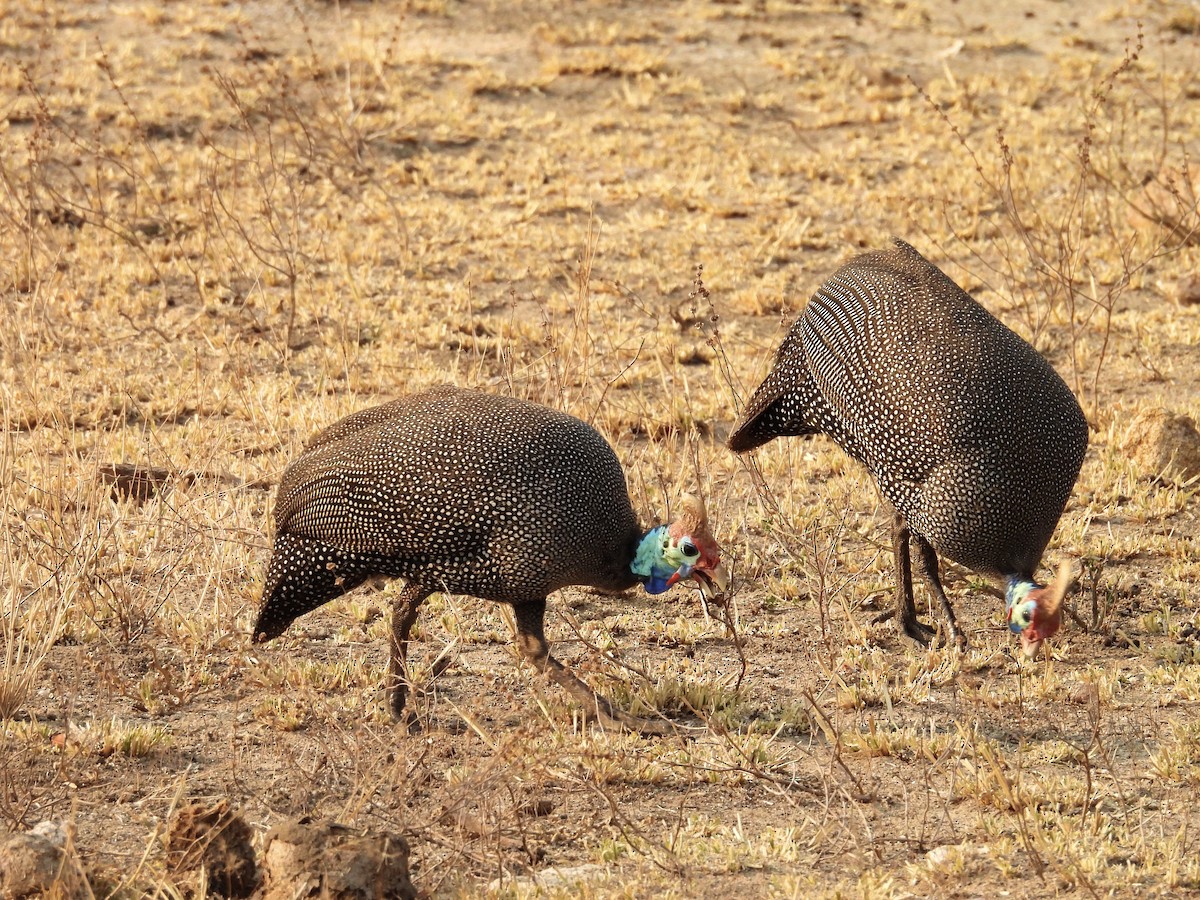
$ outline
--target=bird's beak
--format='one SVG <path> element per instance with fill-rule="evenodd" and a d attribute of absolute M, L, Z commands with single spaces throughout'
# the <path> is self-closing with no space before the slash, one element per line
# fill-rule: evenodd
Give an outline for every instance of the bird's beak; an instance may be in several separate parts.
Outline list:
<path fill-rule="evenodd" d="M 691 577 L 696 581 L 705 600 L 717 603 L 723 602 L 729 590 L 730 580 L 723 564 L 719 563 L 711 568 L 693 570 Z"/>
<path fill-rule="evenodd" d="M 1032 638 L 1027 636 L 1026 632 L 1022 632 L 1020 640 L 1023 655 L 1027 658 L 1032 659 L 1037 655 L 1043 642 L 1042 638 Z"/>

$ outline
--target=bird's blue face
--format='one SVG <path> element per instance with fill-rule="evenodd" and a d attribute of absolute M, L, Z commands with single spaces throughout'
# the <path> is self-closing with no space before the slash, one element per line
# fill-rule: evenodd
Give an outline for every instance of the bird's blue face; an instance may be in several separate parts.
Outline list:
<path fill-rule="evenodd" d="M 1061 574 L 1053 587 L 1040 585 L 1027 579 L 1014 579 L 1010 581 L 1006 593 L 1007 618 L 1010 631 L 1021 636 L 1022 650 L 1028 656 L 1034 656 L 1043 641 L 1057 633 L 1061 624 L 1061 597 L 1066 588 L 1067 575 Z"/>
<path fill-rule="evenodd" d="M 1037 606 L 1036 601 L 1029 596 L 1038 586 L 1028 581 L 1015 581 L 1010 582 L 1006 594 L 1006 600 L 1008 627 L 1015 634 L 1020 634 L 1032 624 Z"/>
<path fill-rule="evenodd" d="M 682 579 L 692 578 L 706 597 L 718 601 L 722 600 L 729 587 L 729 578 L 721 562 L 720 548 L 708 529 L 707 521 L 702 501 L 687 495 L 681 500 L 681 514 L 670 526 L 658 526 L 644 536 L 637 549 L 630 571 L 643 578 L 647 593 L 660 594 Z"/>
<path fill-rule="evenodd" d="M 648 593 L 657 594 L 665 591 L 680 579 L 691 576 L 700 556 L 700 550 L 690 536 L 673 537 L 666 526 L 659 526 L 647 534 L 642 540 L 631 568 L 634 573 L 647 578 L 645 586 Z"/>
<path fill-rule="evenodd" d="M 675 538 L 668 532 L 664 537 L 662 553 L 662 557 L 667 566 L 675 566 L 675 575 L 672 579 L 672 583 L 680 578 L 689 576 L 699 561 L 701 552 L 695 541 L 689 536 L 685 535 Z"/>

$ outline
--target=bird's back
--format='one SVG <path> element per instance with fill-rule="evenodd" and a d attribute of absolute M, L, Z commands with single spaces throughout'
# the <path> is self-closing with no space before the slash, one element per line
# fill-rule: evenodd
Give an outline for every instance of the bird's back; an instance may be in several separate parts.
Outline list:
<path fill-rule="evenodd" d="M 1079 471 L 1087 440 L 1087 424 L 1073 394 L 1054 370 L 1034 349 L 989 313 L 910 246 L 898 240 L 892 249 L 862 255 L 845 264 L 816 292 L 781 348 L 773 371 L 753 397 L 729 444 L 736 450 L 748 449 L 781 434 L 826 433 L 870 469 L 886 497 L 941 553 L 976 570 L 992 574 L 1031 573 L 1051 535 Z"/>
<path fill-rule="evenodd" d="M 416 579 L 428 587 L 509 602 L 535 598 L 567 584 L 586 583 L 621 589 L 634 583 L 628 565 L 640 531 L 629 501 L 623 472 L 609 445 L 594 429 L 573 417 L 537 404 L 479 392 L 446 387 L 414 395 L 349 416 L 312 438 L 305 452 L 283 474 L 275 509 L 277 534 L 313 539 L 347 552 L 371 557 L 382 574 Z"/>

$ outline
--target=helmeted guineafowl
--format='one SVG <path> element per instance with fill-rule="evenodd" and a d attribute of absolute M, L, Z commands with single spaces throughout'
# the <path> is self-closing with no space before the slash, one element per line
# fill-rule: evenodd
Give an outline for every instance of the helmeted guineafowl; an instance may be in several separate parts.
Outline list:
<path fill-rule="evenodd" d="M 594 428 L 571 416 L 531 402 L 451 387 L 440 387 L 355 413 L 316 434 L 283 473 L 275 505 L 276 535 L 254 639 L 262 642 L 278 636 L 297 617 L 379 575 L 407 581 L 393 608 L 388 684 L 393 713 L 399 718 L 406 700 L 406 645 L 421 602 L 434 591 L 463 594 L 512 605 L 520 653 L 583 703 L 589 713 L 645 731 L 664 731 L 663 726 L 614 709 L 552 657 L 542 628 L 547 596 L 558 588 L 580 584 L 617 592 L 642 583 L 650 593 L 660 593 L 682 578 L 692 577 L 706 594 L 723 595 L 728 581 L 701 502 L 685 497 L 677 521 L 643 532 L 632 509 L 624 474 L 610 446 Z"/>
<path fill-rule="evenodd" d="M 1052 587 L 1037 584 L 1034 574 L 1076 480 L 1087 445 L 1088 426 L 1076 398 L 1051 366 L 1028 344 L 989 313 L 907 243 L 896 239 L 891 249 L 863 254 L 845 264 L 817 291 L 780 346 L 771 372 L 756 390 L 727 442 L 732 451 L 745 452 L 780 436 L 826 434 L 869 470 L 894 510 L 893 535 L 897 580 L 897 605 L 905 633 L 926 644 L 934 632 L 917 620 L 911 584 L 910 537 L 917 546 L 919 567 L 942 607 L 951 637 L 966 646 L 939 578 L 938 553 L 984 575 L 1005 579 L 1008 623 L 1030 655 L 1058 629 L 1070 571 L 1064 563 Z"/>

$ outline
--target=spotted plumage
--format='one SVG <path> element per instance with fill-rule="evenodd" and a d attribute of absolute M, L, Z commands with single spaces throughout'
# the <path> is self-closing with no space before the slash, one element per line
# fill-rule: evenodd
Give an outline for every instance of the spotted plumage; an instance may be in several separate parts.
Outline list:
<path fill-rule="evenodd" d="M 612 449 L 594 428 L 571 416 L 531 402 L 444 386 L 355 413 L 317 434 L 283 474 L 275 503 L 276 539 L 254 637 L 261 642 L 280 635 L 295 618 L 379 575 L 407 581 L 394 611 L 390 676 L 393 710 L 399 715 L 405 702 L 404 652 L 419 604 L 435 590 L 512 604 L 522 652 L 572 692 L 598 707 L 602 716 L 642 727 L 647 724 L 612 710 L 549 656 L 542 625 L 547 595 L 567 585 L 588 585 L 615 592 L 654 580 L 631 569 L 643 541 L 662 569 L 661 549 L 682 553 L 669 572 L 694 579 L 706 590 L 726 583 L 718 549 L 698 500 L 685 500 L 679 533 L 660 546 L 664 527 L 645 535 L 629 501 L 624 473 Z"/>
<path fill-rule="evenodd" d="M 816 293 L 779 348 L 774 367 L 752 397 L 727 443 L 736 452 L 748 451 L 778 436 L 826 434 L 867 467 L 896 513 L 894 539 L 902 620 L 909 635 L 928 640 L 928 631 L 916 621 L 909 571 L 909 537 L 917 544 L 919 567 L 941 602 L 952 634 L 964 643 L 938 579 L 938 553 L 983 574 L 1007 580 L 1011 596 L 1045 601 L 1033 605 L 1042 615 L 1022 628 L 1029 648 L 1058 628 L 1058 605 L 1033 578 L 1077 477 L 1088 441 L 1087 424 L 1073 393 L 1042 357 L 906 243 L 896 240 L 893 248 L 858 256 L 840 268 Z"/>

